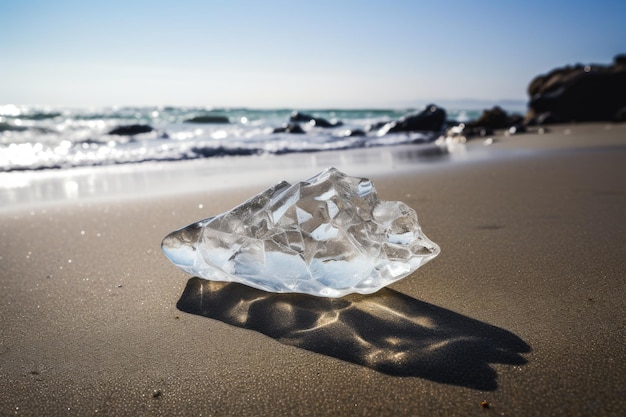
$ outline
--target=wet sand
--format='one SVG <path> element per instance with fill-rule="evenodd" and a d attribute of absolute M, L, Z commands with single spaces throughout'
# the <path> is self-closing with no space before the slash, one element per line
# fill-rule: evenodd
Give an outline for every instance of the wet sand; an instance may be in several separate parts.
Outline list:
<path fill-rule="evenodd" d="M 160 189 L 150 181 L 152 171 L 119 177 L 123 186 L 105 197 L 78 195 L 83 183 L 75 178 L 68 195 L 62 173 L 33 184 L 46 199 L 38 201 L 26 191 L 0 210 L 0 390 L 0 415 L 433 415 L 618 416 L 626 405 L 626 125 L 589 124 L 552 127 L 550 133 L 496 138 L 494 145 L 469 144 L 466 159 L 446 156 L 382 164 L 373 154 L 354 158 L 348 174 L 370 176 L 383 199 L 404 201 L 416 209 L 425 233 L 442 247 L 441 255 L 408 277 L 372 295 L 325 299 L 295 294 L 275 295 L 235 284 L 212 283 L 194 278 L 176 269 L 160 252 L 160 240 L 173 229 L 227 210 L 281 178 L 296 181 L 317 173 L 317 167 L 288 156 L 269 160 L 270 172 L 259 169 L 253 181 L 234 180 L 216 172 L 198 171 L 199 164 L 178 165 L 187 177 L 207 178 L 206 191 L 175 186 L 178 173 Z M 336 152 L 327 161 L 351 159 L 349 152 Z"/>

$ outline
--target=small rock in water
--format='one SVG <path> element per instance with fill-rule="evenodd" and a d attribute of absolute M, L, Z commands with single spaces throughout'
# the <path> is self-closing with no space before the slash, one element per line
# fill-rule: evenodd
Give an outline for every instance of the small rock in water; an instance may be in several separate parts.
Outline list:
<path fill-rule="evenodd" d="M 199 115 L 201 116 L 196 116 L 185 120 L 184 123 L 210 124 L 226 124 L 230 123 L 229 118 L 225 116 L 215 115 Z"/>
<path fill-rule="evenodd" d="M 440 248 L 423 234 L 414 210 L 403 203 L 380 200 L 371 181 L 363 178 L 350 177 L 333 168 L 329 168 L 308 180 L 292 185 L 284 181 L 255 196 L 226 213 L 195 223 L 171 233 L 163 239 L 162 248 L 166 256 L 176 265 L 187 272 L 209 280 L 237 282 L 271 292 L 297 292 L 326 297 L 338 297 L 351 293 L 371 293 L 408 275 L 425 263 L 437 256 Z"/>
<path fill-rule="evenodd" d="M 107 133 L 110 135 L 131 136 L 143 133 L 151 132 L 155 129 L 148 125 L 134 124 L 132 125 L 118 126 Z"/>
<path fill-rule="evenodd" d="M 299 124 L 295 123 L 291 123 L 281 126 L 283 127 L 275 128 L 272 133 L 286 133 L 301 134 L 306 133 Z"/>

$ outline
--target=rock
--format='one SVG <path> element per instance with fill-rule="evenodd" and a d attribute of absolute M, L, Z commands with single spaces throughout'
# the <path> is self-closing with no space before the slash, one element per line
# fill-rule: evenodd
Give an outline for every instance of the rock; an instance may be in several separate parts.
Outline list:
<path fill-rule="evenodd" d="M 300 112 L 295 111 L 291 113 L 290 120 L 292 122 L 308 122 L 313 126 L 325 128 L 336 127 L 343 125 L 343 123 L 339 121 L 335 121 L 331 122 L 323 118 L 319 118 Z"/>
<path fill-rule="evenodd" d="M 133 125 L 118 126 L 107 133 L 110 135 L 130 136 L 138 134 L 151 132 L 155 129 L 148 125 L 135 124 Z"/>
<path fill-rule="evenodd" d="M 496 129 L 504 129 L 516 125 L 521 124 L 523 120 L 523 117 L 518 115 L 510 115 L 499 106 L 496 106 L 491 109 L 485 109 L 479 118 L 473 121 L 468 122 L 465 126 L 469 129 L 487 129 L 491 130 Z"/>
<path fill-rule="evenodd" d="M 290 121 L 297 122 L 309 122 L 313 117 L 313 116 L 303 113 L 297 111 L 293 111 L 290 116 Z"/>
<path fill-rule="evenodd" d="M 28 114 L 24 114 L 16 118 L 22 119 L 31 120 L 37 121 L 55 118 L 61 116 L 61 113 L 57 112 L 48 113 L 42 112 L 36 112 L 38 113 Z"/>
<path fill-rule="evenodd" d="M 365 128 L 367 132 L 376 131 L 380 129 L 384 126 L 390 122 L 387 121 L 380 121 L 382 122 L 377 122 L 369 125 Z"/>
<path fill-rule="evenodd" d="M 18 126 L 4 122 L 0 122 L 0 132 L 9 131 L 26 131 L 28 128 L 24 126 Z"/>
<path fill-rule="evenodd" d="M 359 137 L 366 136 L 366 134 L 363 130 L 359 129 L 355 129 L 351 130 L 349 129 L 342 133 L 341 137 Z"/>
<path fill-rule="evenodd" d="M 539 125 L 550 124 L 560 123 L 563 122 L 559 117 L 558 115 L 551 112 L 545 112 L 540 114 L 535 118 L 533 120 L 529 121 L 529 124 L 535 124 Z"/>
<path fill-rule="evenodd" d="M 199 116 L 196 116 L 185 120 L 184 123 L 212 124 L 229 124 L 230 122 L 229 118 L 225 116 L 215 115 L 203 115 Z"/>
<path fill-rule="evenodd" d="M 519 124 L 509 127 L 508 131 L 507 131 L 509 135 L 514 135 L 527 132 L 527 129 L 525 125 L 521 124 Z"/>
<path fill-rule="evenodd" d="M 328 128 L 341 126 L 344 124 L 340 121 L 338 121 L 330 122 L 325 119 L 321 118 L 314 118 L 309 122 L 312 126 L 324 128 Z"/>
<path fill-rule="evenodd" d="M 95 148 L 96 147 L 106 144 L 106 142 L 101 141 L 89 138 L 78 142 L 78 144 L 91 146 L 92 144 Z"/>
<path fill-rule="evenodd" d="M 302 128 L 298 123 L 288 123 L 290 124 L 285 124 L 281 127 L 275 128 L 272 133 L 287 133 L 300 134 L 304 134 L 305 132 Z"/>
<path fill-rule="evenodd" d="M 425 131 L 441 131 L 445 125 L 446 119 L 446 110 L 437 106 L 433 104 L 429 105 L 420 113 L 406 116 L 396 121 L 386 123 L 380 130 L 381 134 L 402 132 Z"/>
<path fill-rule="evenodd" d="M 493 129 L 479 126 L 471 127 L 462 123 L 455 126 L 450 127 L 446 130 L 445 137 L 450 140 L 454 140 L 463 143 L 468 140 L 479 137 L 482 138 L 494 134 Z"/>
<path fill-rule="evenodd" d="M 563 122 L 606 121 L 615 121 L 619 116 L 620 109 L 626 107 L 626 55 L 617 55 L 612 65 L 583 65 L 579 64 L 555 69 L 547 74 L 539 76 L 532 80 L 528 88 L 528 93 L 530 97 L 529 110 L 526 116 L 526 121 L 532 124 Z"/>
<path fill-rule="evenodd" d="M 485 109 L 479 118 L 465 124 L 461 124 L 452 128 L 447 130 L 446 137 L 462 136 L 467 140 L 478 137 L 482 138 L 494 134 L 494 130 L 499 129 L 508 129 L 507 134 L 523 133 L 525 130 L 523 123 L 523 117 L 519 115 L 509 114 L 499 106 L 495 106 L 490 109 Z"/>
<path fill-rule="evenodd" d="M 235 156 L 242 156 L 257 155 L 263 152 L 260 149 L 250 148 L 235 147 L 235 148 L 230 147 L 218 146 L 217 147 L 211 146 L 199 146 L 197 147 L 192 147 L 191 150 L 195 155 L 200 156 L 206 158 L 212 157 Z"/>

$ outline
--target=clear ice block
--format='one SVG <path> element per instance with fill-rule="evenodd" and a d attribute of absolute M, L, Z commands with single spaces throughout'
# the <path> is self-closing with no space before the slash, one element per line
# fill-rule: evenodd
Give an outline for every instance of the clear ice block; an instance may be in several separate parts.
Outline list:
<path fill-rule="evenodd" d="M 338 297 L 351 293 L 372 293 L 389 284 L 405 277 L 439 254 L 440 248 L 425 236 L 418 222 L 416 212 L 403 202 L 380 201 L 371 180 L 347 176 L 334 168 L 330 168 L 307 180 L 293 185 L 283 181 L 227 212 L 198 222 L 173 232 L 163 239 L 162 248 L 166 256 L 177 266 L 189 273 L 208 280 L 237 282 L 271 292 L 297 292 L 326 297 Z"/>

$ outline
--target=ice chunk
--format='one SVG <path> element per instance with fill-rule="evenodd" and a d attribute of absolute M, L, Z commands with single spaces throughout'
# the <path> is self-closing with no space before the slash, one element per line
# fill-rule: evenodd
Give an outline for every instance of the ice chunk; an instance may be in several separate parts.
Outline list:
<path fill-rule="evenodd" d="M 185 271 L 205 279 L 237 282 L 271 292 L 301 292 L 323 297 L 339 297 L 353 292 L 371 293 L 406 276 L 439 254 L 440 248 L 424 235 L 418 222 L 416 212 L 404 203 L 379 200 L 371 180 L 349 177 L 332 167 L 305 181 L 292 185 L 282 182 L 223 214 L 193 224 L 169 234 L 162 242 L 162 249 L 169 260 Z"/>

